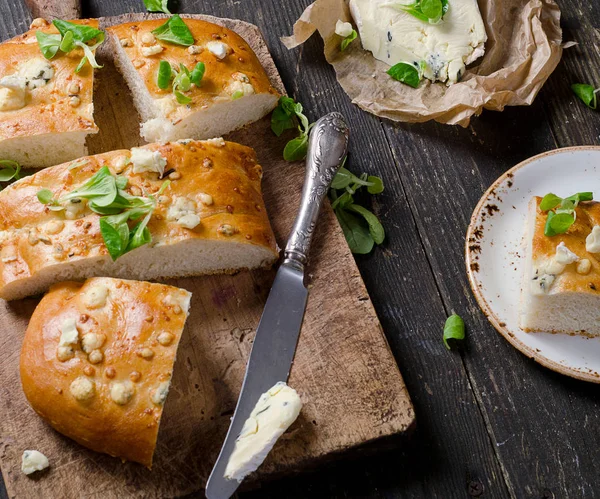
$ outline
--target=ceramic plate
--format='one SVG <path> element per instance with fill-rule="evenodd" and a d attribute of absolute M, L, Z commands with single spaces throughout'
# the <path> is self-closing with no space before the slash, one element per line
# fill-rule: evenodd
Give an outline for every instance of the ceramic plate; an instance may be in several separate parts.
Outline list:
<path fill-rule="evenodd" d="M 563 197 L 582 191 L 592 191 L 600 200 L 600 147 L 591 146 L 561 149 L 545 153 L 529 159 L 511 169 L 496 181 L 483 196 L 473 213 L 467 235 L 466 250 L 466 262 L 470 283 L 478 303 L 496 329 L 514 346 L 526 355 L 552 370 L 583 380 L 600 383 L 600 339 L 547 333 L 526 333 L 519 328 L 519 307 L 522 267 L 525 263 L 525 253 L 522 244 L 529 202 L 532 196 L 542 196 L 551 192 Z"/>

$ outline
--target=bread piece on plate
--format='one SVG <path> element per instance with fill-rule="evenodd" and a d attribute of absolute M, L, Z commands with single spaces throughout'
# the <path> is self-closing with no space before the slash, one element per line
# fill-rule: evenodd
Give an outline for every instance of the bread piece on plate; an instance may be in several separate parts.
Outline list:
<path fill-rule="evenodd" d="M 278 252 L 261 193 L 262 170 L 251 148 L 217 139 L 206 141 L 184 141 L 109 152 L 46 169 L 16 182 L 0 192 L 0 298 L 11 300 L 42 292 L 52 284 L 66 280 L 81 280 L 95 275 L 146 280 L 160 278 L 234 272 L 238 270 L 269 266 L 278 258 Z M 156 195 L 156 205 L 148 224 L 152 240 L 112 261 L 100 230 L 100 215 L 92 211 L 85 199 L 77 198 L 62 203 L 63 210 L 55 212 L 36 198 L 40 190 L 49 189 L 57 200 L 84 184 L 104 166 L 128 182 L 123 191 L 130 196 Z M 160 178 L 161 172 L 171 181 L 161 195 L 157 194 L 166 181 Z M 132 232 L 136 220 L 130 220 Z"/>
<path fill-rule="evenodd" d="M 115 62 L 131 90 L 134 102 L 142 121 L 141 134 L 149 142 L 159 142 L 190 138 L 205 139 L 220 136 L 258 120 L 275 108 L 279 97 L 255 54 L 243 38 L 231 30 L 203 20 L 183 18 L 194 38 L 194 44 L 188 47 L 159 40 L 151 32 L 165 23 L 167 19 L 158 19 L 118 25 L 107 28 L 116 55 Z M 158 88 L 157 79 L 160 61 L 168 61 L 178 72 L 182 63 L 190 72 L 200 62 L 205 63 L 205 73 L 199 86 L 192 85 L 190 90 L 183 93 L 192 100 L 186 104 L 179 104 L 170 84 L 165 90 Z"/>
<path fill-rule="evenodd" d="M 83 56 L 83 49 L 76 48 L 67 54 L 59 53 L 51 60 L 45 59 L 36 40 L 36 31 L 47 33 L 58 33 L 56 27 L 39 18 L 28 32 L 0 44 L 0 158 L 19 162 L 22 166 L 34 168 L 47 167 L 78 158 L 87 154 L 85 141 L 88 135 L 97 133 L 98 129 L 94 122 L 92 101 L 94 70 L 88 63 L 77 74 L 75 70 Z M 91 20 L 72 21 L 97 28 L 99 22 Z"/>
<path fill-rule="evenodd" d="M 191 295 L 188 291 L 167 285 L 107 278 L 94 278 L 83 283 L 65 282 L 54 286 L 42 300 L 34 312 L 26 332 L 21 353 L 20 372 L 23 390 L 33 409 L 59 432 L 90 449 L 151 467 L 160 421 L 170 385 L 177 349 L 188 313 Z"/>
<path fill-rule="evenodd" d="M 520 325 L 523 330 L 530 332 L 564 333 L 573 335 L 600 336 L 600 202 L 582 202 L 576 209 L 576 221 L 566 233 L 550 237 L 543 235 L 548 213 L 538 209 L 542 198 L 534 197 L 530 203 L 526 240 L 527 244 L 521 300 Z"/>

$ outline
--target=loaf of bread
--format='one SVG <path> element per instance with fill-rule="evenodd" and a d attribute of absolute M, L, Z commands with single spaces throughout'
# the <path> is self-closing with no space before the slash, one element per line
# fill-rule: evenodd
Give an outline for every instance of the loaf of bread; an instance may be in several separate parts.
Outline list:
<path fill-rule="evenodd" d="M 188 313 L 191 295 L 188 291 L 167 285 L 107 278 L 94 278 L 82 283 L 66 282 L 53 286 L 34 311 L 24 338 L 20 363 L 20 374 L 24 392 L 33 409 L 56 430 L 88 448 L 151 467 L 163 407 L 169 390 L 177 349 Z"/>
<path fill-rule="evenodd" d="M 520 325 L 523 330 L 530 332 L 546 332 L 596 336 L 600 336 L 600 202 L 582 202 L 576 209 L 576 220 L 566 233 L 550 237 L 543 234 L 548 214 L 539 209 L 541 198 L 535 196 L 530 203 L 528 222 L 527 244 L 521 302 Z"/>
<path fill-rule="evenodd" d="M 205 139 L 220 136 L 258 120 L 275 108 L 279 97 L 255 54 L 243 38 L 227 28 L 201 20 L 183 18 L 194 39 L 194 44 L 188 47 L 159 40 L 151 32 L 166 22 L 165 18 L 118 25 L 107 28 L 107 32 L 112 40 L 115 62 L 132 92 L 133 100 L 142 120 L 141 134 L 149 142 L 159 142 L 190 138 Z M 170 84 L 165 90 L 158 87 L 157 80 L 160 61 L 168 61 L 175 71 L 181 71 L 182 64 L 191 72 L 200 61 L 205 64 L 205 73 L 199 85 L 191 85 L 191 90 L 182 93 L 190 99 L 190 103 L 179 103 Z"/>
<path fill-rule="evenodd" d="M 183 141 L 105 153 L 46 169 L 16 182 L 0 192 L 0 298 L 11 300 L 42 292 L 55 283 L 66 280 L 82 280 L 89 277 L 104 276 L 147 280 L 159 278 L 224 273 L 269 266 L 278 258 L 278 252 L 261 193 L 262 170 L 252 149 L 220 139 L 206 141 Z M 100 216 L 91 210 L 85 199 L 75 199 L 65 202 L 61 211 L 54 211 L 39 201 L 37 195 L 41 189 L 49 189 L 57 199 L 82 185 L 104 166 L 128 181 L 125 192 L 131 195 L 156 195 L 156 207 L 148 225 L 152 238 L 151 242 L 129 252 L 114 261 L 110 257 L 100 230 Z M 165 181 L 160 175 L 171 182 L 161 195 L 157 194 Z"/>
<path fill-rule="evenodd" d="M 26 33 L 0 44 L 0 159 L 16 161 L 25 167 L 39 168 L 58 164 L 86 155 L 87 151 L 85 143 L 87 135 L 99 132 L 93 120 L 93 105 L 92 100 L 94 72 L 90 65 L 86 64 L 79 73 L 74 72 L 83 56 L 83 49 L 77 48 L 66 54 L 60 52 L 51 60 L 45 59 L 36 40 L 36 31 L 47 33 L 59 33 L 55 27 L 42 19 L 37 19 Z M 74 22 L 98 28 L 97 20 L 80 20 Z"/>

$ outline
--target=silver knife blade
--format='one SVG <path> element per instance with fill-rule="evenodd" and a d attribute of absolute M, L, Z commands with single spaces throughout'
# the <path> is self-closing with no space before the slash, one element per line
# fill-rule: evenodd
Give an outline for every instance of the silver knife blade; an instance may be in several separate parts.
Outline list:
<path fill-rule="evenodd" d="M 307 156 L 306 174 L 300 209 L 285 250 L 285 258 L 277 273 L 257 329 L 239 399 L 223 446 L 206 486 L 207 499 L 229 499 L 240 485 L 238 481 L 225 479 L 224 473 L 235 446 L 236 440 L 260 396 L 278 382 L 288 380 L 301 328 L 309 292 L 304 284 L 304 267 L 306 263 L 312 237 L 322 202 L 325 198 L 332 180 L 346 156 L 349 130 L 342 115 L 338 113 L 330 113 L 316 122 L 310 135 Z"/>
<path fill-rule="evenodd" d="M 219 457 L 212 471 L 206 486 L 206 496 L 210 499 L 218 499 L 229 498 L 239 486 L 239 481 L 225 479 L 224 474 L 229 458 L 233 451 L 237 437 L 241 431 L 244 424 L 257 402 L 260 395 L 268 390 L 278 381 L 287 381 L 293 360 L 307 301 L 308 292 L 303 282 L 303 272 L 282 265 L 278 271 L 257 330 L 239 400 L 232 421 Z"/>

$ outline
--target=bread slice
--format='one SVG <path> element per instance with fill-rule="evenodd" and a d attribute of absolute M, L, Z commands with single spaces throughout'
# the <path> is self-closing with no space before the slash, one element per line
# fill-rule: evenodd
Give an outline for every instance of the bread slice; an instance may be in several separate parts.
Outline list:
<path fill-rule="evenodd" d="M 177 350 L 187 316 L 191 297 L 188 291 L 167 285 L 107 278 L 94 278 L 82 283 L 66 282 L 54 286 L 42 300 L 34 312 L 25 335 L 21 353 L 20 368 L 22 386 L 27 399 L 35 411 L 58 431 L 90 449 L 151 466 L 164 404 L 167 397 Z"/>
<path fill-rule="evenodd" d="M 116 66 L 123 75 L 132 93 L 134 102 L 142 121 L 141 134 L 148 142 L 159 142 L 190 138 L 205 139 L 220 136 L 258 120 L 275 108 L 279 97 L 258 59 L 246 41 L 234 32 L 224 27 L 198 19 L 184 18 L 194 38 L 194 45 L 187 47 L 166 42 L 156 39 L 151 31 L 165 23 L 166 19 L 158 19 L 122 24 L 106 28 L 113 45 Z M 195 85 L 185 94 L 193 100 L 188 105 L 178 104 L 171 87 L 161 91 L 156 82 L 160 60 L 168 61 L 175 68 L 179 69 L 181 63 L 191 71 L 198 62 L 204 62 L 206 69 L 200 86 Z"/>
<path fill-rule="evenodd" d="M 600 203 L 594 202 L 580 203 L 576 210 L 576 221 L 566 233 L 550 237 L 544 235 L 547 214 L 538 208 L 542 198 L 536 197 L 530 201 L 526 238 L 527 244 L 521 298 L 520 325 L 523 330 L 530 332 L 541 332 L 562 333 L 574 335 L 600 336 L 600 247 L 593 247 L 593 236 L 586 242 L 596 225 L 600 231 Z"/>
<path fill-rule="evenodd" d="M 11 300 L 42 292 L 52 284 L 66 280 L 82 280 L 96 275 L 147 280 L 160 278 L 234 272 L 238 270 L 269 266 L 278 258 L 278 252 L 261 193 L 262 170 L 251 148 L 218 139 L 206 141 L 188 141 L 149 145 L 142 148 L 109 152 L 46 169 L 16 182 L 0 192 L 0 298 Z M 128 179 L 127 192 L 133 195 L 157 193 L 164 182 L 156 172 L 143 170 L 136 174 L 143 165 L 136 158 L 146 156 L 164 159 L 165 176 L 171 179 L 168 187 L 158 199 L 158 204 L 148 225 L 153 241 L 128 253 L 113 262 L 109 255 L 100 231 L 98 215 L 90 210 L 85 202 L 67 203 L 64 211 L 52 211 L 38 201 L 37 194 L 43 188 L 51 190 L 57 198 L 83 184 L 105 164 L 113 173 L 119 172 Z"/>
<path fill-rule="evenodd" d="M 36 40 L 36 31 L 47 33 L 59 33 L 55 27 L 42 19 L 37 19 L 26 33 L 0 44 L 0 158 L 16 161 L 26 168 L 38 168 L 59 164 L 86 155 L 86 136 L 99 132 L 93 118 L 93 104 L 92 100 L 94 72 L 88 63 L 76 75 L 75 70 L 83 56 L 83 49 L 77 48 L 66 54 L 60 53 L 51 60 L 45 60 Z M 89 19 L 74 22 L 98 28 L 98 21 Z"/>

